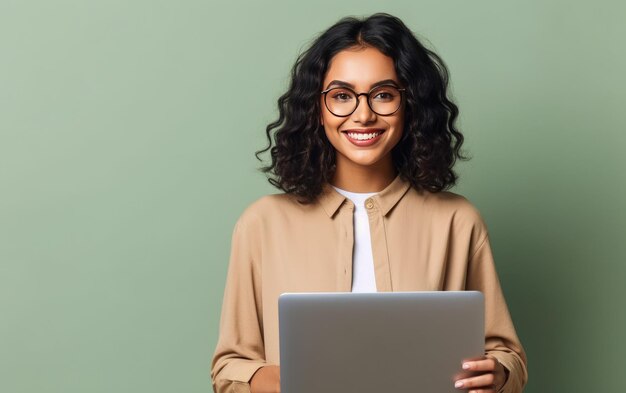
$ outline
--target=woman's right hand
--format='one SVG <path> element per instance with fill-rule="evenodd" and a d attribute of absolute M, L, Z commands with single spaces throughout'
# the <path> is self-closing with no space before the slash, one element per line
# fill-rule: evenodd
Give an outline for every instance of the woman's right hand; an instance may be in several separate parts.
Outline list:
<path fill-rule="evenodd" d="M 252 377 L 250 381 L 250 385 L 251 393 L 280 393 L 280 367 L 275 365 L 268 366 L 264 366 L 258 369 Z"/>

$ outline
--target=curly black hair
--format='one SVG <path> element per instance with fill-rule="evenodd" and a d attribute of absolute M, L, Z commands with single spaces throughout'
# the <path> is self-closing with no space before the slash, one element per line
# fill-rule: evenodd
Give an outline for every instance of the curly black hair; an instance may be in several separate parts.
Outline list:
<path fill-rule="evenodd" d="M 456 184 L 458 177 L 452 169 L 457 159 L 468 159 L 460 151 L 464 138 L 454 125 L 458 114 L 458 108 L 447 95 L 449 73 L 442 59 L 432 51 L 424 47 L 400 19 L 387 13 L 376 13 L 366 18 L 344 17 L 316 38 L 307 50 L 299 55 L 291 71 L 291 82 L 287 91 L 278 100 L 279 118 L 266 127 L 267 147 L 254 153 L 258 160 L 261 153 L 270 150 L 272 164 L 258 169 L 264 173 L 270 173 L 268 180 L 272 185 L 291 195 L 295 195 L 300 203 L 312 203 L 322 191 L 324 183 L 331 181 L 336 168 L 334 147 L 330 144 L 320 123 L 320 90 L 330 61 L 338 52 L 352 47 L 367 46 L 374 47 L 393 59 L 398 78 L 406 89 L 406 102 L 402 138 L 392 151 L 392 160 L 400 176 L 415 188 L 436 192 L 447 189 Z M 275 142 L 273 147 L 272 132 L 275 128 Z"/>

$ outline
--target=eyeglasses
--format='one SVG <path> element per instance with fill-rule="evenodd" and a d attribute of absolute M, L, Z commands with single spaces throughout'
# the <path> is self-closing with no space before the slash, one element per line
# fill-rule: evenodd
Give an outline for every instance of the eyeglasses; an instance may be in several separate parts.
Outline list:
<path fill-rule="evenodd" d="M 393 114 L 400 108 L 402 101 L 405 89 L 396 87 L 392 85 L 382 85 L 373 88 L 367 93 L 357 93 L 353 90 L 347 87 L 335 87 L 327 89 L 321 92 L 324 96 L 324 103 L 327 109 L 334 115 L 340 117 L 346 117 L 352 114 L 357 108 L 360 102 L 359 96 L 364 95 L 367 97 L 367 102 L 370 109 L 375 113 L 381 116 L 388 116 Z"/>

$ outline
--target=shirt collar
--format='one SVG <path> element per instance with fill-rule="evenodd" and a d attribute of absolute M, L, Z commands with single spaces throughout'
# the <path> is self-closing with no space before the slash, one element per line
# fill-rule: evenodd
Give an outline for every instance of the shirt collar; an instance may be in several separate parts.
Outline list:
<path fill-rule="evenodd" d="M 371 197 L 379 208 L 383 216 L 386 216 L 389 211 L 395 206 L 408 190 L 411 186 L 410 183 L 402 179 L 399 173 L 394 180 L 384 189 Z M 329 183 L 324 183 L 322 192 L 318 198 L 323 208 L 330 218 L 334 216 L 336 212 L 342 204 L 347 198 L 332 187 Z"/>

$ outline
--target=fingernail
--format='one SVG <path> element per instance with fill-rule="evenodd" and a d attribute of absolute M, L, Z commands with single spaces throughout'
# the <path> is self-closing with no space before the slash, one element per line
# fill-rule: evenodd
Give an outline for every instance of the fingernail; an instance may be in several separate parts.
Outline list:
<path fill-rule="evenodd" d="M 462 386 L 464 385 L 462 381 L 458 381 L 455 383 L 455 387 L 458 388 L 464 387 Z"/>
<path fill-rule="evenodd" d="M 466 370 L 470 368 L 470 364 L 468 363 L 464 363 L 462 366 L 462 368 Z"/>

